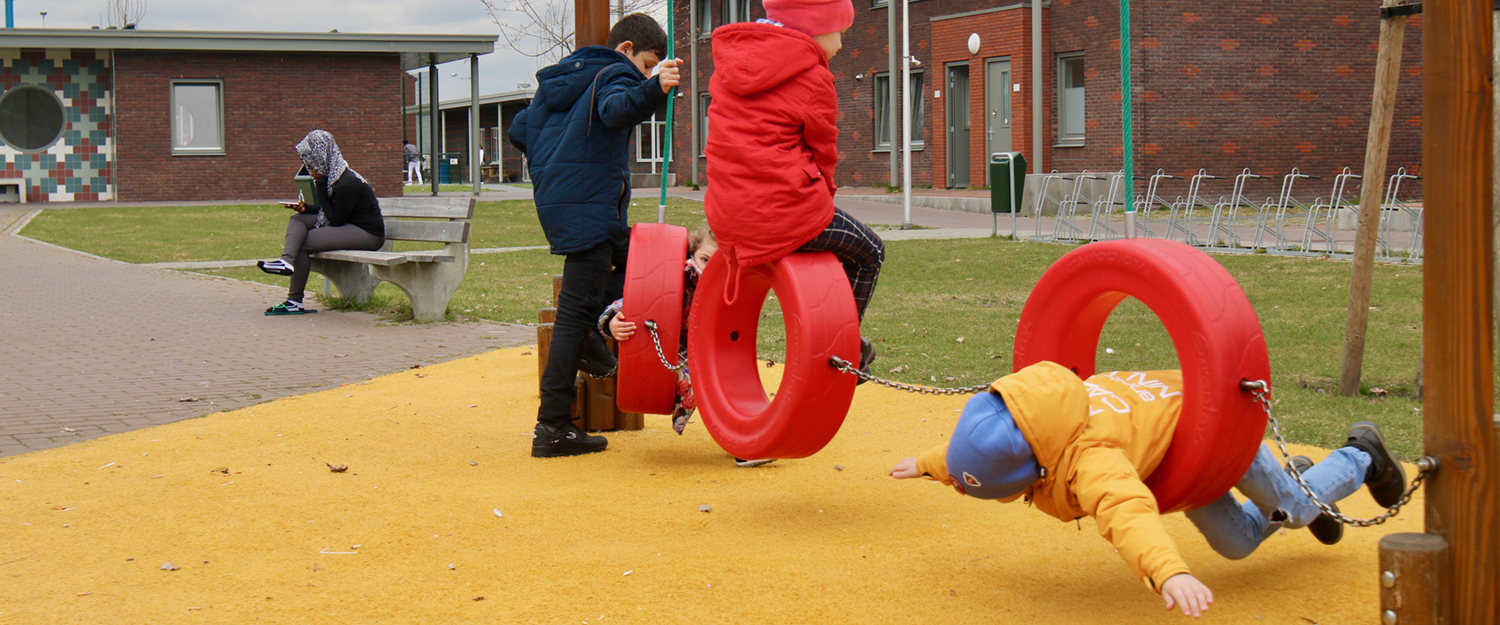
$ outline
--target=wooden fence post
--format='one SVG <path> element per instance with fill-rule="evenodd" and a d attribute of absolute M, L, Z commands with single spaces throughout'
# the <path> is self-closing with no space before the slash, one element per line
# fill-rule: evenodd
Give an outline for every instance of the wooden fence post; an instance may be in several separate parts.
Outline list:
<path fill-rule="evenodd" d="M 1445 0 L 1423 4 L 1423 47 L 1424 303 L 1424 443 L 1427 454 L 1438 459 L 1440 468 L 1425 483 L 1426 532 L 1441 536 L 1449 545 L 1445 576 L 1439 604 L 1441 622 L 1462 625 L 1495 623 L 1500 612 L 1500 513 L 1497 501 L 1500 479 L 1493 414 L 1493 250 L 1492 183 L 1493 169 L 1492 0 Z"/>
<path fill-rule="evenodd" d="M 1357 231 L 1354 250 L 1350 297 L 1338 394 L 1348 397 L 1357 394 L 1359 390 L 1368 322 L 1368 311 L 1372 287 L 1374 257 L 1382 211 L 1383 193 L 1406 21 L 1406 15 L 1381 18 L 1374 87 L 1362 181 Z M 1384 0 L 1381 6 L 1393 6 L 1402 0 Z"/>
<path fill-rule="evenodd" d="M 1383 536 L 1379 542 L 1379 564 L 1381 611 L 1381 622 L 1393 625 L 1442 625 L 1440 608 L 1447 586 L 1444 576 L 1448 569 L 1448 544 L 1442 537 L 1423 533 L 1396 533 Z"/>

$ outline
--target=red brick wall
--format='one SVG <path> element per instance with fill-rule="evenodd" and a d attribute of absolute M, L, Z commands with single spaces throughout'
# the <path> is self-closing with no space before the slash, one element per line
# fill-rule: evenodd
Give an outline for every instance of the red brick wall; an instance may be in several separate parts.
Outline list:
<path fill-rule="evenodd" d="M 1322 4 L 1276 0 L 1245 4 L 1220 0 L 1132 3 L 1133 94 L 1136 174 L 1147 175 L 1159 168 L 1179 174 L 1203 169 L 1230 177 L 1244 168 L 1280 176 L 1295 167 L 1326 180 L 1305 182 L 1301 194 L 1326 195 L 1333 176 L 1344 167 L 1362 168 L 1378 35 L 1378 10 L 1366 0 L 1331 0 Z M 1118 2 L 1114 0 L 1055 0 L 1044 10 L 1043 121 L 1047 171 L 1114 171 L 1121 167 Z M 970 62 L 971 185 L 984 181 L 984 59 L 1009 55 L 1020 92 L 1012 92 L 1013 146 L 1032 160 L 1030 9 L 1026 7 L 936 21 L 931 18 L 995 8 L 997 3 L 974 0 L 927 0 L 910 4 L 912 54 L 923 61 L 926 109 L 925 150 L 913 152 L 913 186 L 945 184 L 945 99 L 933 99 L 932 91 L 945 88 L 945 63 Z M 835 181 L 844 186 L 872 186 L 889 180 L 889 153 L 874 151 L 874 74 L 887 70 L 886 8 L 871 9 L 868 0 L 855 0 L 856 20 L 844 37 L 844 50 L 830 62 L 840 96 L 840 162 Z M 1419 174 L 1421 150 L 1421 17 L 1409 19 L 1389 164 Z M 1057 54 L 1082 51 L 1086 64 L 1085 145 L 1057 148 Z M 673 166 L 686 180 L 691 168 L 691 97 L 676 99 Z M 711 40 L 699 41 L 699 92 L 705 91 L 713 69 Z M 1250 197 L 1269 195 L 1279 189 L 1279 180 L 1251 184 Z M 678 28 L 677 57 L 690 60 L 687 28 Z M 982 43 L 978 56 L 967 53 L 968 34 L 979 33 Z M 688 24 L 688 2 L 677 3 L 677 24 Z M 714 26 L 722 26 L 722 3 L 714 2 Z M 1228 181 L 1207 191 L 1228 195 Z M 1420 187 L 1407 182 L 1403 195 L 1414 196 Z M 760 2 L 752 2 L 752 16 L 763 16 Z"/>
<path fill-rule="evenodd" d="M 284 198 L 293 196 L 291 177 L 301 165 L 293 147 L 309 130 L 323 129 L 333 134 L 350 166 L 371 182 L 378 196 L 400 195 L 402 176 L 401 75 L 397 55 L 121 52 L 115 55 L 115 145 L 118 174 L 116 190 L 120 201 L 225 200 Z M 170 145 L 170 79 L 222 79 L 226 151 L 222 156 L 172 156 Z"/>

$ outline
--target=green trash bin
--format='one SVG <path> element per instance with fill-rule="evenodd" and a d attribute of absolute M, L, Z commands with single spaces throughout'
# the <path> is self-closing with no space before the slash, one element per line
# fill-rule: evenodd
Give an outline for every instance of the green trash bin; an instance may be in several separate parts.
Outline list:
<path fill-rule="evenodd" d="M 1027 163 L 1022 152 L 998 152 L 992 154 L 989 160 L 989 169 L 991 184 L 991 205 L 994 227 L 993 234 L 998 235 L 998 214 L 1008 212 L 1011 216 L 1013 238 L 1016 234 L 1015 217 L 1021 208 L 1027 170 Z"/>

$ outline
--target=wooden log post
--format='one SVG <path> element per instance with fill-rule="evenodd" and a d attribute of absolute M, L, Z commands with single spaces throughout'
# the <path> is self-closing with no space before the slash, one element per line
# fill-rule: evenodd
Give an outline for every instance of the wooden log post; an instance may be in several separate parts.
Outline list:
<path fill-rule="evenodd" d="M 1448 544 L 1442 537 L 1423 533 L 1394 533 L 1382 537 L 1379 542 L 1379 567 L 1381 623 L 1393 625 L 1442 625 L 1440 610 L 1447 585 L 1444 576 L 1448 570 Z"/>
<path fill-rule="evenodd" d="M 1374 257 L 1382 211 L 1383 193 L 1407 16 L 1399 15 L 1381 19 L 1372 104 L 1363 172 L 1357 231 L 1354 251 L 1350 295 L 1340 381 L 1338 391 L 1341 396 L 1354 396 L 1359 390 L 1368 322 L 1368 312 L 1372 286 Z M 1384 0 L 1382 6 L 1392 6 L 1404 0 Z"/>
<path fill-rule="evenodd" d="M 596 379 L 581 373 L 575 379 L 576 400 L 572 407 L 573 421 L 578 427 L 587 431 L 636 430 L 644 429 L 644 415 L 620 411 L 615 401 L 617 378 Z M 562 275 L 553 275 L 553 307 L 540 308 L 538 319 L 538 366 L 539 380 L 545 370 L 556 317 L 556 309 L 562 285 Z M 614 340 L 606 340 L 611 350 L 618 356 L 618 346 Z"/>
<path fill-rule="evenodd" d="M 1493 312 L 1492 147 L 1492 2 L 1488 0 L 1446 0 L 1426 3 L 1423 8 L 1423 76 L 1424 267 L 1424 441 L 1426 453 L 1439 461 L 1439 469 L 1425 483 L 1426 532 L 1443 537 L 1449 546 L 1445 587 L 1440 597 L 1441 623 L 1495 623 L 1500 612 L 1500 514 L 1497 502 L 1500 479 L 1493 414 L 1493 336 L 1490 330 Z"/>
<path fill-rule="evenodd" d="M 575 49 L 580 49 L 593 45 L 604 45 L 607 40 L 610 27 L 610 8 L 608 0 L 574 0 L 575 26 Z"/>

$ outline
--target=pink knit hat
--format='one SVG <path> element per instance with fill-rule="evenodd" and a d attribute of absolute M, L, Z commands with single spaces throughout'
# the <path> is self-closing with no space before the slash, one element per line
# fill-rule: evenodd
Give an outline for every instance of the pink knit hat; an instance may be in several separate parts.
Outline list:
<path fill-rule="evenodd" d="M 787 27 L 812 36 L 843 31 L 851 26 L 854 18 L 854 9 L 851 0 L 763 0 L 767 18 L 781 23 Z"/>

